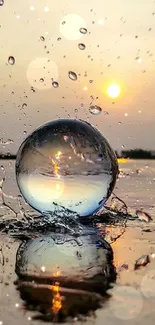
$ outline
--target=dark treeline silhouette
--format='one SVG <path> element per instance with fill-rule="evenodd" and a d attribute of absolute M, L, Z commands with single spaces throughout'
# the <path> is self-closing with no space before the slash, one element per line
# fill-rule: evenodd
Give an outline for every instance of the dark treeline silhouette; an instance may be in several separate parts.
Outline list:
<path fill-rule="evenodd" d="M 0 153 L 0 159 L 6 159 L 11 160 L 16 159 L 16 155 L 12 154 L 4 154 Z"/>
<path fill-rule="evenodd" d="M 117 151 L 116 154 L 119 159 L 120 157 L 122 158 L 139 159 L 155 159 L 155 152 L 152 152 L 148 150 L 139 149 L 139 148 L 137 149 L 129 150 L 125 150 L 121 151 L 121 153 L 122 154 L 118 155 Z"/>

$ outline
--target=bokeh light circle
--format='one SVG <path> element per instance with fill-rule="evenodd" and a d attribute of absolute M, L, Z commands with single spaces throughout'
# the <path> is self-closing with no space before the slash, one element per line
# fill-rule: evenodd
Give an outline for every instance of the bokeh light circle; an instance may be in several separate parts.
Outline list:
<path fill-rule="evenodd" d="M 49 59 L 48 58 L 40 57 L 41 58 L 37 58 L 29 63 L 27 70 L 27 78 L 29 82 L 32 87 L 40 90 L 44 90 L 48 89 L 52 87 L 52 80 L 57 80 L 59 75 L 57 64 Z"/>
<path fill-rule="evenodd" d="M 83 18 L 80 16 L 76 14 L 69 14 L 65 16 L 64 16 L 60 22 L 60 33 L 68 40 L 77 40 L 83 37 L 83 35 L 80 31 L 80 28 L 86 28 L 86 24 Z"/>

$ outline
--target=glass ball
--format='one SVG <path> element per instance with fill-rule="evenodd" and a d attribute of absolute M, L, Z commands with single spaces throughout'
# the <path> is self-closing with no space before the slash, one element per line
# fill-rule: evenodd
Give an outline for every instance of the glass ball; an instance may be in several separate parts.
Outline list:
<path fill-rule="evenodd" d="M 22 194 L 28 204 L 36 210 L 43 214 L 48 214 L 53 215 L 58 207 L 62 207 L 69 211 L 75 212 L 80 216 L 89 216 L 98 211 L 104 204 L 110 195 L 114 187 L 118 172 L 118 166 L 116 157 L 114 152 L 111 148 L 107 141 L 99 131 L 90 124 L 82 120 L 66 119 L 58 119 L 41 126 L 25 139 L 18 151 L 16 161 L 16 175 L 17 183 Z"/>

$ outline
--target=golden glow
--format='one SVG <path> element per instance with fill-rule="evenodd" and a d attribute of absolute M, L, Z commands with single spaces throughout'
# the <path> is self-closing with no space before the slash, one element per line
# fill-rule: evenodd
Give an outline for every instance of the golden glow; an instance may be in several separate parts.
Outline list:
<path fill-rule="evenodd" d="M 59 174 L 58 175 L 59 167 L 57 162 L 55 162 L 52 158 L 52 160 L 54 167 L 54 172 L 55 176 L 58 176 Z"/>
<path fill-rule="evenodd" d="M 107 89 L 107 94 L 108 92 L 109 97 L 114 98 L 118 97 L 120 95 L 121 89 L 119 84 L 118 84 L 113 83 L 109 85 Z"/>
<path fill-rule="evenodd" d="M 57 183 L 56 186 L 57 191 L 59 191 L 61 189 L 60 184 Z"/>
<path fill-rule="evenodd" d="M 119 163 L 127 163 L 128 161 L 128 159 L 124 158 L 118 158 L 117 161 Z"/>
<path fill-rule="evenodd" d="M 58 172 L 60 168 L 59 167 L 58 162 L 57 162 L 53 159 L 52 158 L 52 162 L 54 166 L 54 173 L 57 178 L 60 178 L 60 176 Z M 59 160 L 62 153 L 60 152 L 62 151 L 57 151 L 55 155 L 55 157 L 58 161 Z"/>
<path fill-rule="evenodd" d="M 61 196 L 64 191 L 64 184 L 61 179 L 61 175 L 59 174 L 60 166 L 59 168 L 60 157 L 62 153 L 61 151 L 57 151 L 55 155 L 55 159 L 53 159 L 50 157 L 49 157 L 51 160 L 53 164 L 53 168 L 54 170 L 53 172 L 54 174 L 57 179 L 60 179 L 60 182 L 56 182 L 55 185 L 54 198 L 57 199 Z"/>
<path fill-rule="evenodd" d="M 54 285 L 50 286 L 51 289 L 53 294 L 52 305 L 52 310 L 55 314 L 59 312 L 59 311 L 62 307 L 62 295 L 61 297 L 59 290 L 60 292 L 60 286 L 58 282 L 55 282 Z"/>
<path fill-rule="evenodd" d="M 59 159 L 61 154 L 62 154 L 61 151 L 58 151 L 55 155 L 56 159 Z"/>
<path fill-rule="evenodd" d="M 61 272 L 59 271 L 55 271 L 57 272 L 53 272 L 52 275 L 55 277 L 57 277 L 61 275 Z"/>

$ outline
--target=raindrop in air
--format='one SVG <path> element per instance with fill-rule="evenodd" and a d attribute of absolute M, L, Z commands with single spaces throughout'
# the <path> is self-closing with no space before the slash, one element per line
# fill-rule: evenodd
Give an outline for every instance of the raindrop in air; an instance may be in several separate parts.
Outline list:
<path fill-rule="evenodd" d="M 59 83 L 55 81 L 54 82 L 53 80 L 52 85 L 54 88 L 58 88 L 59 87 Z"/>
<path fill-rule="evenodd" d="M 79 43 L 78 46 L 80 50 L 84 50 L 86 48 L 85 44 L 81 43 Z"/>
<path fill-rule="evenodd" d="M 4 0 L 0 0 L 0 5 L 1 7 L 4 3 Z"/>
<path fill-rule="evenodd" d="M 102 108 L 99 106 L 95 105 L 91 105 L 89 108 L 89 112 L 94 115 L 98 115 L 102 112 Z"/>
<path fill-rule="evenodd" d="M 52 215 L 57 211 L 59 207 L 77 213 L 81 216 L 86 216 L 91 215 L 102 207 L 113 190 L 118 172 L 118 166 L 115 154 L 102 134 L 90 124 L 82 120 L 64 119 L 59 119 L 48 123 L 40 127 L 27 137 L 19 149 L 16 161 L 16 176 L 18 185 L 21 192 L 27 203 L 35 209 L 45 215 Z"/>
<path fill-rule="evenodd" d="M 14 65 L 15 63 L 15 58 L 13 56 L 9 56 L 8 61 L 8 62 L 10 65 Z"/>
<path fill-rule="evenodd" d="M 69 70 L 68 75 L 70 79 L 75 81 L 76 79 L 77 81 L 77 76 L 75 72 L 71 71 L 70 72 Z"/>
<path fill-rule="evenodd" d="M 81 29 L 80 27 L 80 32 L 83 34 L 87 34 L 87 29 L 82 27 Z"/>
<path fill-rule="evenodd" d="M 44 36 L 40 36 L 40 40 L 43 41 L 45 41 L 45 37 Z"/>
<path fill-rule="evenodd" d="M 26 108 L 27 106 L 27 104 L 25 103 L 22 104 L 22 109 Z"/>

